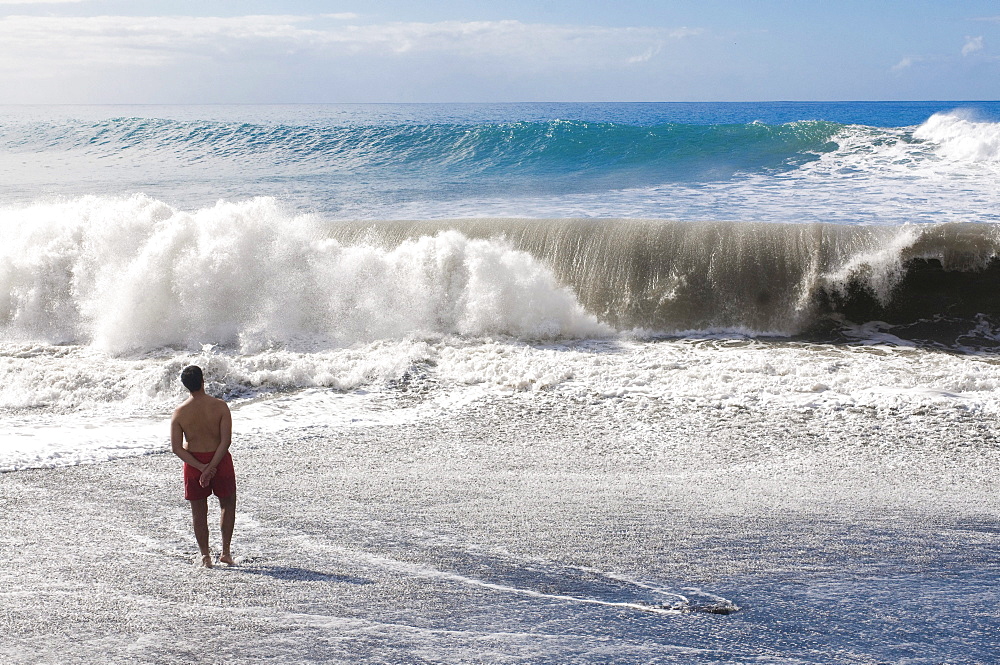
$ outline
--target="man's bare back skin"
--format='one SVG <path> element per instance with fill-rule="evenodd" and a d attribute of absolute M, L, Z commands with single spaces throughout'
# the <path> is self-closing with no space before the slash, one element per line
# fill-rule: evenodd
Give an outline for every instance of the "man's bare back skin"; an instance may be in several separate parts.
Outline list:
<path fill-rule="evenodd" d="M 228 565 L 236 565 L 229 550 L 235 522 L 236 492 L 231 458 L 229 451 L 232 435 L 232 421 L 229 406 L 222 400 L 204 393 L 202 372 L 197 366 L 188 366 L 182 373 L 182 380 L 191 393 L 190 397 L 175 410 L 171 422 L 171 444 L 173 452 L 185 463 L 185 496 L 191 503 L 195 534 L 201 553 L 201 564 L 206 567 L 212 567 L 207 520 L 207 497 L 214 492 L 218 496 L 221 512 L 222 550 L 220 561 Z"/>

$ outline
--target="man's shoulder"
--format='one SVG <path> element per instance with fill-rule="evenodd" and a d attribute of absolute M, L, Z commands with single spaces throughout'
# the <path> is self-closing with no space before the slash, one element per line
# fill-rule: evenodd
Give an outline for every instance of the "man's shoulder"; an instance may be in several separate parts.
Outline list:
<path fill-rule="evenodd" d="M 184 415 L 187 411 L 186 404 L 182 404 L 176 408 L 172 416 L 170 416 L 170 420 L 176 422 L 184 418 Z"/>
<path fill-rule="evenodd" d="M 173 411 L 172 418 L 176 420 L 184 414 L 188 409 L 190 404 L 190 400 L 186 400 L 186 401 L 177 406 Z"/>
<path fill-rule="evenodd" d="M 214 406 L 215 406 L 221 410 L 228 410 L 229 408 L 227 403 L 224 399 L 213 397 L 209 397 L 213 402 Z"/>
<path fill-rule="evenodd" d="M 229 407 L 225 400 L 211 396 L 206 395 L 201 404 L 202 413 L 208 415 L 222 417 L 230 413 Z"/>
<path fill-rule="evenodd" d="M 190 398 L 175 408 L 173 415 L 174 419 L 183 418 L 186 414 L 190 414 L 194 417 L 199 417 L 207 413 L 220 413 L 229 411 L 229 407 L 225 400 L 208 395 L 203 395 L 196 398 Z"/>

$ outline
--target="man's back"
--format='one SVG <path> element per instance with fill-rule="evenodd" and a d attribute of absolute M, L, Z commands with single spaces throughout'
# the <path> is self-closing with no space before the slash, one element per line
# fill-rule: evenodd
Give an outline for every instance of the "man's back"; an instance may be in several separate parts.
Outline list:
<path fill-rule="evenodd" d="M 174 422 L 179 425 L 187 442 L 186 449 L 192 452 L 206 453 L 215 451 L 222 442 L 223 428 L 223 423 L 230 415 L 228 405 L 222 400 L 202 393 L 196 396 L 193 395 L 176 409 L 173 415 Z"/>

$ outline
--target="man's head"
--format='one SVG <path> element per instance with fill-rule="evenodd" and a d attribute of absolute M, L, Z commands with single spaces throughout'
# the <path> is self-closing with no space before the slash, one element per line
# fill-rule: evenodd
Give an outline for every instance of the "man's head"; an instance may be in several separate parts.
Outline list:
<path fill-rule="evenodd" d="M 181 373 L 180 377 L 183 384 L 189 391 L 193 393 L 203 389 L 204 382 L 202 369 L 199 366 L 191 365 L 184 368 Z"/>

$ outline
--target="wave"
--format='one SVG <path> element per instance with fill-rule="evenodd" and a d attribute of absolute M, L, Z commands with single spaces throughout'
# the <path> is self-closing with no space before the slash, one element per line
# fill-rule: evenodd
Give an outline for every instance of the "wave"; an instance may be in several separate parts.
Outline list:
<path fill-rule="evenodd" d="M 293 114 L 274 123 L 260 110 L 244 114 L 257 123 L 129 117 L 99 120 L 0 119 L 0 178 L 5 184 L 2 202 L 28 204 L 43 195 L 129 194 L 143 192 L 189 209 L 205 208 L 221 198 L 237 200 L 266 195 L 340 219 L 443 219 L 463 217 L 628 217 L 790 222 L 885 223 L 963 221 L 997 223 L 1000 124 L 976 120 L 958 111 L 935 115 L 918 127 L 877 127 L 812 120 L 779 124 L 752 122 L 742 124 L 638 123 L 565 120 L 502 122 L 406 122 L 373 119 L 352 123 L 304 114 L 298 125 Z"/>
<path fill-rule="evenodd" d="M 913 132 L 913 138 L 929 142 L 936 146 L 936 152 L 940 157 L 959 162 L 975 162 L 1000 163 L 1000 123 L 979 121 L 961 112 L 935 114 Z"/>
<path fill-rule="evenodd" d="M 770 125 L 761 123 L 709 125 L 670 123 L 652 126 L 637 126 L 605 122 L 563 121 L 462 124 L 327 126 L 305 126 L 134 118 L 117 118 L 91 123 L 76 122 L 4 126 L 4 149 L 18 151 L 63 149 L 124 159 L 128 154 L 167 154 L 187 163 L 239 159 L 260 160 L 268 165 L 308 165 L 325 169 L 388 168 L 404 170 L 415 165 L 449 167 L 480 173 L 521 171 L 537 174 L 642 169 L 678 176 L 693 170 L 705 174 L 790 168 L 836 147 L 829 142 L 842 126 L 835 123 L 815 121 Z"/>
<path fill-rule="evenodd" d="M 975 329 L 995 344 L 994 323 L 1000 321 L 1000 304 L 994 296 L 1000 284 L 1000 225 L 955 223 L 932 225 L 864 226 L 730 222 L 674 222 L 663 220 L 574 220 L 474 220 L 427 222 L 342 223 L 334 233 L 345 242 L 376 242 L 391 246 L 406 239 L 456 229 L 473 238 L 498 238 L 550 265 L 559 281 L 570 286 L 586 310 L 617 330 L 638 330 L 670 334 L 717 331 L 780 336 L 827 334 L 846 323 L 880 322 L 934 337 L 962 336 Z"/>
<path fill-rule="evenodd" d="M 428 222 L 332 222 L 287 211 L 272 198 L 225 204 L 186 213 L 142 195 L 124 198 L 98 197 L 0 210 L 0 341 L 90 345 L 116 354 L 214 344 L 251 351 L 276 347 L 303 349 L 342 347 L 361 342 L 440 335 L 497 336 L 538 339 L 601 337 L 627 331 L 658 335 L 722 330 L 785 336 L 811 334 L 846 324 L 879 321 L 898 326 L 943 326 L 950 320 L 963 329 L 991 332 L 1000 310 L 995 294 L 1000 282 L 1000 225 L 955 224 L 864 227 L 835 225 L 570 219 L 554 220 L 481 219 Z"/>
<path fill-rule="evenodd" d="M 501 242 L 469 239 L 456 231 L 418 238 L 387 250 L 364 244 L 346 245 L 324 235 L 314 218 L 287 214 L 271 198 L 216 206 L 187 215 L 146 196 L 119 199 L 88 197 L 73 202 L 4 210 L 0 217 L 5 249 L 0 257 L 0 326 L 6 339 L 90 344 L 114 352 L 207 344 L 237 345 L 247 350 L 273 344 L 342 346 L 358 342 L 416 334 L 505 335 L 532 337 L 598 335 L 606 331 L 540 261 Z"/>
<path fill-rule="evenodd" d="M 770 125 L 761 122 L 704 125 L 677 123 L 646 125 L 562 120 L 469 124 L 302 125 L 241 123 L 130 117 L 88 122 L 81 121 L 10 123 L 0 126 L 0 148 L 14 152 L 65 150 L 126 160 L 128 155 L 165 155 L 190 164 L 238 159 L 272 166 L 305 164 L 324 169 L 387 168 L 403 170 L 417 166 L 437 165 L 481 173 L 522 171 L 537 174 L 581 173 L 641 169 L 660 176 L 695 178 L 790 170 L 830 153 L 852 156 L 861 150 L 893 157 L 934 157 L 966 162 L 1000 162 L 1000 123 L 976 121 L 960 111 L 935 114 L 917 128 L 879 128 L 815 120 Z"/>
<path fill-rule="evenodd" d="M 915 128 L 876 128 L 861 126 L 847 126 L 834 139 L 838 149 L 822 155 L 813 162 L 803 165 L 802 174 L 808 176 L 822 175 L 837 180 L 868 179 L 884 187 L 897 188 L 917 185 L 932 191 L 940 187 L 941 179 L 958 178 L 970 192 L 992 193 L 1000 162 L 1000 123 L 970 120 L 963 112 L 937 113 Z"/>

